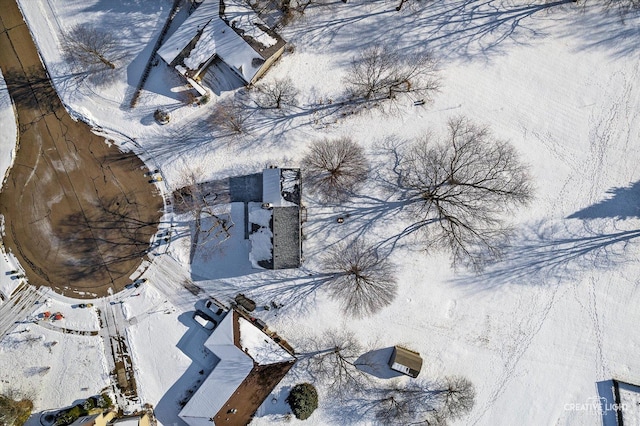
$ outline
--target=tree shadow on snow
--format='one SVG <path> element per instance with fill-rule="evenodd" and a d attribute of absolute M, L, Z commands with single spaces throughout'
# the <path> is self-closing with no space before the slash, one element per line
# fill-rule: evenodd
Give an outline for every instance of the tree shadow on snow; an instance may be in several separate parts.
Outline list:
<path fill-rule="evenodd" d="M 232 299 L 240 292 L 255 301 L 259 310 L 269 305 L 272 315 L 276 316 L 281 312 L 294 312 L 298 315 L 305 313 L 314 305 L 318 291 L 332 278 L 331 274 L 316 272 L 302 267 L 297 269 L 272 271 L 270 270 L 258 271 L 254 274 L 242 277 L 242 282 L 231 280 L 219 280 L 211 281 L 211 285 L 215 288 L 216 294 Z M 278 307 L 271 309 L 274 305 Z"/>
<path fill-rule="evenodd" d="M 639 48 L 638 40 L 640 36 L 640 10 L 631 8 L 626 10 L 619 1 L 620 7 L 616 7 L 616 1 L 612 2 L 609 8 L 597 2 L 586 2 L 582 11 L 573 15 L 573 19 L 565 25 L 563 37 L 570 39 L 577 39 L 581 50 L 600 50 L 608 52 L 613 58 L 620 58 L 636 54 Z"/>
<path fill-rule="evenodd" d="M 498 263 L 489 267 L 479 275 L 462 277 L 454 281 L 461 284 L 474 285 L 480 283 L 486 287 L 508 284 L 546 284 L 550 281 L 560 281 L 570 278 L 575 278 L 588 269 L 607 269 L 636 260 L 632 253 L 640 235 L 640 228 L 637 223 L 639 202 L 637 196 L 640 184 L 636 183 L 626 188 L 615 188 L 609 191 L 613 197 L 579 211 L 569 216 L 567 220 L 555 222 L 549 221 L 538 223 L 523 231 L 515 238 L 515 242 L 505 247 L 503 259 Z M 614 219 L 605 222 L 601 219 Z"/>
<path fill-rule="evenodd" d="M 528 44 L 531 40 L 546 35 L 540 24 L 536 21 L 540 19 L 563 19 L 563 13 L 553 14 L 560 6 L 573 4 L 573 0 L 563 0 L 543 2 L 530 0 L 523 2 L 508 0 L 468 0 L 427 2 L 409 1 L 399 12 L 394 9 L 399 2 L 379 1 L 370 3 L 371 13 L 348 17 L 334 13 L 317 14 L 314 23 L 300 28 L 302 38 L 314 43 L 330 43 L 346 53 L 376 44 L 392 43 L 403 48 L 425 48 L 436 53 L 438 57 L 470 59 L 477 56 L 486 57 L 503 52 L 505 43 Z M 386 14 L 393 15 L 385 18 L 396 24 L 384 26 L 383 31 L 371 31 L 371 26 L 376 23 L 377 16 Z M 342 8 L 353 7 L 349 3 Z M 558 12 L 564 12 L 563 6 Z"/>

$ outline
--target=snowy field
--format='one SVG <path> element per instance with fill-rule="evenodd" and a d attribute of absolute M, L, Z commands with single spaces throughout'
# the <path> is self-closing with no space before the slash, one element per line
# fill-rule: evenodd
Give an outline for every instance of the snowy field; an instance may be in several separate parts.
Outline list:
<path fill-rule="evenodd" d="M 604 417 L 589 403 L 600 400 L 598 383 L 615 379 L 640 385 L 640 341 L 633 337 L 639 323 L 640 239 L 640 16 L 566 2 L 445 0 L 437 2 L 409 2 L 397 13 L 397 1 L 355 0 L 308 8 L 305 15 L 280 31 L 293 46 L 264 77 L 266 81 L 289 76 L 300 91 L 299 105 L 289 117 L 256 113 L 246 134 L 228 138 L 212 131 L 205 121 L 219 99 L 201 107 L 189 104 L 182 78 L 161 62 L 153 69 L 136 109 L 128 104 L 173 1 L 83 0 L 20 0 L 20 4 L 55 85 L 70 112 L 95 124 L 125 149 L 134 149 L 151 168 L 161 170 L 165 192 L 183 186 L 189 170 L 201 170 L 200 181 L 257 173 L 269 165 L 298 167 L 309 143 L 322 138 L 349 135 L 365 147 L 375 163 L 385 163 L 378 149 L 385 140 L 411 138 L 430 132 L 443 133 L 448 119 L 461 114 L 489 127 L 498 138 L 511 141 L 531 169 L 535 190 L 535 201 L 512 217 L 518 234 L 504 259 L 478 274 L 452 268 L 446 254 L 417 251 L 410 237 L 395 249 L 389 259 L 398 265 L 399 295 L 392 304 L 369 318 L 352 319 L 312 279 L 320 271 L 320 259 L 329 247 L 364 228 L 371 242 L 395 235 L 407 225 L 389 209 L 379 219 L 367 214 L 360 198 L 341 206 L 325 207 L 303 192 L 309 220 L 304 226 L 304 265 L 299 270 L 271 271 L 252 269 L 243 229 L 243 206 L 233 203 L 227 211 L 234 224 L 229 239 L 200 245 L 190 265 L 190 217 L 166 215 L 163 221 L 173 225 L 168 242 L 160 238 L 153 255 L 141 270 L 150 281 L 97 303 L 120 302 L 141 403 L 153 404 L 160 424 L 180 426 L 179 405 L 212 361 L 202 345 L 207 335 L 190 316 L 206 293 L 227 301 L 240 291 L 262 306 L 276 302 L 284 307 L 256 313 L 297 349 L 332 326 L 353 330 L 367 347 L 381 350 L 401 343 L 419 352 L 425 361 L 419 377 L 428 381 L 457 374 L 469 378 L 476 387 L 476 402 L 472 412 L 455 425 L 601 425 Z M 64 334 L 37 324 L 19 324 L 0 343 L 0 390 L 14 389 L 32 397 L 37 411 L 67 406 L 106 387 L 108 374 L 101 337 Z M 340 96 L 351 59 L 370 45 L 388 46 L 408 54 L 429 48 L 438 60 L 442 87 L 431 103 L 416 107 L 409 101 L 392 115 L 376 109 L 356 116 L 322 115 L 311 105 L 326 105 Z M 115 82 L 100 87 L 71 79 L 60 52 L 61 33 L 82 21 L 119 34 L 123 55 Z M 286 389 L 309 377 L 295 367 L 262 406 L 252 424 L 263 425 L 284 422 Z M 0 163 L 3 173 L 10 164 L 16 135 L 5 90 L 0 99 Z M 70 313 L 64 320 L 79 330 L 96 330 L 100 326 L 91 310 L 72 308 L 77 302 L 49 295 L 52 310 Z M 333 425 L 341 411 L 319 383 L 320 407 L 305 424 Z M 171 112 L 172 120 L 166 127 L 154 123 L 153 112 L 159 107 Z M 373 424 L 374 419 L 343 414 L 342 424 Z M 362 212 L 340 226 L 334 218 L 348 211 Z M 192 283 L 205 291 L 197 296 L 187 290 Z M 363 193 L 376 195 L 378 190 L 372 183 Z M 186 16 L 182 10 L 168 34 Z"/>

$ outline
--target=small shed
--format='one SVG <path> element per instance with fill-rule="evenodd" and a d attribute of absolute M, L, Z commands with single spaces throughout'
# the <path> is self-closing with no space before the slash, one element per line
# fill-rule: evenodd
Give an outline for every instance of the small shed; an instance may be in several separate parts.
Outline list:
<path fill-rule="evenodd" d="M 389 365 L 391 369 L 409 376 L 415 378 L 419 375 L 423 361 L 419 353 L 400 346 L 394 346 L 392 354 L 389 361 Z"/>

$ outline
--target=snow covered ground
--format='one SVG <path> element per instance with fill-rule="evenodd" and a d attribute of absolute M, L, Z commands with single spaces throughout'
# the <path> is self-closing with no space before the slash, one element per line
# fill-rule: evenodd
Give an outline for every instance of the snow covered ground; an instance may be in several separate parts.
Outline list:
<path fill-rule="evenodd" d="M 533 204 L 513 217 L 518 234 L 504 260 L 479 274 L 450 268 L 446 254 L 424 254 L 407 243 L 394 250 L 390 259 L 399 265 L 399 294 L 394 303 L 369 319 L 355 320 L 345 316 L 314 282 L 324 250 L 366 224 L 370 240 L 395 234 L 406 225 L 391 212 L 369 225 L 367 214 L 336 224 L 335 216 L 363 207 L 356 203 L 334 208 L 320 206 L 305 193 L 309 221 L 304 228 L 304 267 L 299 270 L 273 271 L 251 269 L 242 227 L 242 204 L 231 204 L 230 215 L 235 224 L 224 244 L 200 247 L 189 266 L 189 217 L 165 217 L 177 225 L 168 242 L 161 241 L 144 274 L 150 281 L 113 297 L 122 304 L 140 399 L 155 406 L 160 424 L 179 424 L 179 406 L 202 374 L 207 354 L 202 345 L 207 335 L 190 316 L 197 301 L 209 294 L 226 301 L 241 291 L 262 307 L 276 301 L 284 307 L 256 313 L 295 348 L 333 326 L 354 330 L 364 343 L 382 349 L 401 343 L 420 352 L 425 361 L 420 378 L 433 379 L 449 375 L 465 375 L 475 384 L 477 395 L 474 410 L 457 424 L 490 425 L 531 424 L 600 425 L 604 418 L 596 411 L 579 409 L 600 397 L 598 383 L 613 379 L 640 384 L 640 342 L 632 336 L 640 319 L 638 244 L 640 217 L 640 83 L 640 17 L 567 3 L 454 0 L 408 3 L 397 13 L 395 1 L 353 1 L 308 9 L 305 16 L 283 29 L 282 36 L 296 46 L 266 74 L 266 81 L 290 76 L 300 91 L 300 104 L 293 117 L 255 115 L 247 135 L 224 138 L 204 124 L 217 99 L 202 107 L 189 105 L 181 77 L 161 63 L 152 69 L 147 88 L 134 110 L 127 105 L 172 2 L 133 2 L 122 0 L 21 0 L 21 6 L 57 88 L 69 110 L 97 124 L 125 149 L 135 149 L 151 169 L 160 168 L 167 190 L 183 185 L 186 170 L 203 169 L 202 180 L 257 173 L 270 164 L 297 167 L 309 143 L 320 138 L 350 135 L 379 162 L 377 147 L 388 137 L 411 138 L 429 131 L 442 132 L 448 118 L 461 114 L 490 127 L 497 137 L 510 140 L 530 166 L 537 193 Z M 108 371 L 100 338 L 61 333 L 33 324 L 20 324 L 0 343 L 1 389 L 13 387 L 33 396 L 37 411 L 64 406 L 103 389 Z M 387 114 L 377 110 L 351 117 L 324 116 L 311 105 L 325 105 L 339 97 L 351 58 L 370 45 L 390 46 L 407 53 L 430 48 L 439 60 L 442 91 L 426 106 L 401 105 L 397 114 Z M 119 33 L 125 55 L 115 83 L 102 88 L 70 80 L 59 50 L 60 32 L 81 21 Z M 263 425 L 284 420 L 286 389 L 308 376 L 292 371 L 264 404 L 253 423 Z M 0 102 L 0 165 L 9 164 L 15 136 L 5 93 Z M 70 308 L 74 303 L 53 297 L 58 310 L 85 316 L 64 319 L 78 329 L 95 330 L 96 320 L 88 311 Z M 320 409 L 305 423 L 323 425 L 334 422 L 337 407 L 320 388 Z M 172 113 L 171 124 L 157 126 L 151 116 L 159 106 Z M 345 424 L 371 423 L 373 419 L 342 417 Z M 364 193 L 376 194 L 373 185 Z"/>

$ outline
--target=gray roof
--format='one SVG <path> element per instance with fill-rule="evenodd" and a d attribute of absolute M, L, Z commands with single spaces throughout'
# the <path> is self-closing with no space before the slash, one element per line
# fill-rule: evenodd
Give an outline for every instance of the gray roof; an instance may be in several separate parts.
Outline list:
<path fill-rule="evenodd" d="M 301 263 L 300 226 L 300 209 L 298 205 L 289 207 L 273 207 L 273 223 L 272 227 L 273 239 L 273 268 L 278 269 L 295 268 L 299 267 Z"/>

